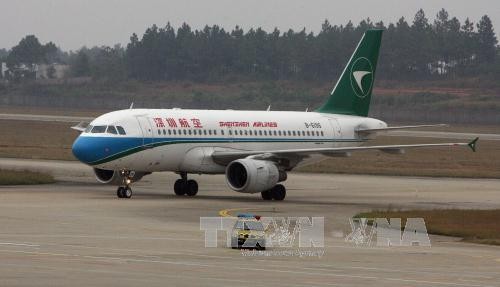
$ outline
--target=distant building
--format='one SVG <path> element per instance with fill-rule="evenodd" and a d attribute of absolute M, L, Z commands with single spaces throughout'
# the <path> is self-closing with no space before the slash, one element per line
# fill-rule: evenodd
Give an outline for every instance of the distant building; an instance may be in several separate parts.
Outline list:
<path fill-rule="evenodd" d="M 0 63 L 0 68 L 1 78 L 5 78 L 5 76 L 8 70 L 7 66 L 5 62 L 1 62 L 3 63 Z"/>
<path fill-rule="evenodd" d="M 40 79 L 59 79 L 64 78 L 70 67 L 67 65 L 57 63 L 53 63 L 51 64 L 44 64 L 36 65 L 35 70 L 36 76 L 35 76 L 37 80 Z"/>
<path fill-rule="evenodd" d="M 1 77 L 5 79 L 19 78 L 29 78 L 38 80 L 49 79 L 60 79 L 64 78 L 70 67 L 68 65 L 56 63 L 48 64 L 32 64 L 28 65 L 24 64 L 17 65 L 13 68 L 9 69 L 6 63 L 1 63 Z"/>

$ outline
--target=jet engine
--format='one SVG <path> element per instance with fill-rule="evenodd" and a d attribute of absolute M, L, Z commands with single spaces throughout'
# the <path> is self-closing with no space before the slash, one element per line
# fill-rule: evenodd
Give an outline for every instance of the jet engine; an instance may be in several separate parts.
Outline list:
<path fill-rule="evenodd" d="M 117 185 L 121 185 L 123 182 L 123 177 L 120 173 L 120 171 L 114 170 L 109 170 L 94 168 L 93 170 L 95 174 L 96 178 L 96 180 L 100 183 L 104 184 Z M 130 178 L 131 182 L 135 182 L 141 180 L 143 176 L 144 176 L 151 173 L 143 172 L 132 172 L 134 171 L 130 172 Z"/>
<path fill-rule="evenodd" d="M 230 188 L 235 191 L 245 193 L 256 193 L 271 189 L 273 187 L 279 182 L 286 179 L 286 173 L 279 170 L 277 166 L 272 162 L 262 160 L 246 159 L 239 159 L 231 162 L 226 168 L 226 181 Z"/>

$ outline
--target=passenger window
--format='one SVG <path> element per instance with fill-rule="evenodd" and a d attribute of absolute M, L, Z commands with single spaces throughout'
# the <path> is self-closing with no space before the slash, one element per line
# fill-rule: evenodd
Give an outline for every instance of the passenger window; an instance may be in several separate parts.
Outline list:
<path fill-rule="evenodd" d="M 273 131 L 274 136 L 278 135 L 277 134 L 277 132 L 275 131 Z"/>
<path fill-rule="evenodd" d="M 171 135 L 171 130 L 168 130 L 168 134 Z"/>
<path fill-rule="evenodd" d="M 192 133 L 192 131 L 190 130 L 188 130 L 188 134 L 191 135 Z"/>
<path fill-rule="evenodd" d="M 160 134 L 161 136 L 161 130 L 158 129 L 157 131 L 159 136 Z"/>
<path fill-rule="evenodd" d="M 302 136 L 305 136 L 305 131 L 302 131 Z"/>
<path fill-rule="evenodd" d="M 113 134 L 117 135 L 115 134 L 119 134 L 118 133 L 115 127 L 113 126 L 108 126 L 107 131 L 107 133 Z"/>
<path fill-rule="evenodd" d="M 321 136 L 324 136 L 324 134 L 322 130 L 321 132 Z"/>
<path fill-rule="evenodd" d="M 187 134 L 186 130 L 183 130 L 183 134 L 186 135 Z"/>
<path fill-rule="evenodd" d="M 224 135 L 224 130 L 221 130 L 221 135 Z"/>
<path fill-rule="evenodd" d="M 212 131 L 214 132 L 214 135 L 217 135 L 217 130 Z"/>
<path fill-rule="evenodd" d="M 288 131 L 288 136 L 291 136 L 291 131 Z"/>
<path fill-rule="evenodd" d="M 267 132 L 268 131 L 264 130 L 264 136 L 267 136 Z"/>
<path fill-rule="evenodd" d="M 248 131 L 246 129 L 244 132 L 245 136 L 249 135 L 248 134 Z"/>
<path fill-rule="evenodd" d="M 282 135 L 280 130 L 279 132 L 278 130 L 278 135 L 281 136 Z"/>
<path fill-rule="evenodd" d="M 210 130 L 208 131 L 209 135 L 212 135 L 212 130 Z"/>
<path fill-rule="evenodd" d="M 294 131 L 292 132 L 293 136 L 296 136 L 296 131 Z"/>
<path fill-rule="evenodd" d="M 121 126 L 116 126 L 116 130 L 117 129 L 119 134 L 122 135 L 126 135 L 126 133 L 123 127 Z"/>
<path fill-rule="evenodd" d="M 307 131 L 307 136 L 310 136 L 310 131 Z"/>
<path fill-rule="evenodd" d="M 229 135 L 232 135 L 232 130 L 229 130 Z"/>
<path fill-rule="evenodd" d="M 259 130 L 259 135 L 262 136 L 262 132 L 263 131 Z"/>
<path fill-rule="evenodd" d="M 92 125 L 88 125 L 85 130 L 85 131 L 83 132 L 88 133 L 92 130 L 93 126 Z"/>
<path fill-rule="evenodd" d="M 95 126 L 93 127 L 91 132 L 94 133 L 104 133 L 106 130 L 107 126 Z"/>

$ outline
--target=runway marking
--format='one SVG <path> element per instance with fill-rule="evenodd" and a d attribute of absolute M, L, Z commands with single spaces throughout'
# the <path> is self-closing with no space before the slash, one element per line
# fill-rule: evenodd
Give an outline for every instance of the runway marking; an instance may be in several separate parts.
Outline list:
<path fill-rule="evenodd" d="M 0 245 L 6 245 L 15 246 L 32 247 L 40 247 L 40 245 L 24 243 L 20 243 L 4 242 L 0 242 Z"/>
<path fill-rule="evenodd" d="M 231 214 L 232 212 L 241 211 L 248 211 L 252 210 L 257 211 L 261 211 L 265 212 L 266 211 L 262 208 L 234 208 L 230 209 L 224 209 L 219 211 L 219 216 L 224 217 L 237 217 Z M 272 211 L 274 212 L 276 211 L 274 206 Z"/>
<path fill-rule="evenodd" d="M 409 282 L 421 284 L 426 284 L 450 286 L 461 286 L 476 287 L 489 286 L 487 285 L 477 285 L 457 283 L 410 279 L 400 278 L 382 277 L 361 275 L 339 274 L 328 272 L 330 273 L 310 272 L 303 271 L 297 270 L 289 270 L 295 267 L 290 267 L 284 270 L 269 268 L 245 267 L 210 264 L 206 264 L 197 262 L 185 262 L 161 260 L 152 260 L 128 258 L 117 257 L 95 256 L 74 254 L 62 253 L 38 252 L 32 251 L 0 250 L 0 252 L 19 253 L 33 255 L 44 255 L 60 257 L 66 257 L 92 259 L 96 260 L 109 261 L 133 262 L 136 263 L 149 263 L 166 264 L 186 266 L 192 266 L 210 268 L 227 268 L 246 271 L 279 273 L 296 274 L 301 274 L 315 276 L 315 275 L 331 277 L 341 277 L 374 280 L 381 280 L 405 282 Z"/>
<path fill-rule="evenodd" d="M 56 234 L 4 234 L 0 233 L 0 237 L 4 236 L 7 237 L 12 237 L 25 236 L 29 237 L 48 238 L 88 238 L 111 239 L 120 239 L 143 240 L 165 240 L 186 241 L 204 241 L 204 239 L 185 238 L 163 237 L 148 237 L 126 236 L 118 236 L 96 235 L 78 235 Z"/>
<path fill-rule="evenodd" d="M 219 216 L 224 217 L 235 217 L 234 215 L 230 214 L 230 212 L 247 210 L 255 210 L 259 208 L 234 208 L 232 209 L 224 209 L 219 211 Z"/>

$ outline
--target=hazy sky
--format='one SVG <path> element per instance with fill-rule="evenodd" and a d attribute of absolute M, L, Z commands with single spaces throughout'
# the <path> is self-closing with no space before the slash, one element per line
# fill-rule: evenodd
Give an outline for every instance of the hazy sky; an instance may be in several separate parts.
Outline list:
<path fill-rule="evenodd" d="M 144 0 L 140 1 L 124 0 L 0 0 L 0 48 L 10 48 L 18 43 L 21 38 L 28 34 L 35 34 L 42 43 L 53 41 L 64 50 L 77 49 L 84 45 L 88 46 L 122 44 L 128 43 L 131 34 L 135 32 L 141 37 L 145 29 L 153 24 L 163 26 L 169 21 L 176 28 L 185 21 L 193 28 L 201 28 L 206 24 L 210 25 L 217 24 L 227 29 L 231 29 L 236 25 L 240 25 L 246 30 L 251 27 L 262 27 L 268 31 L 276 27 L 283 31 L 289 28 L 298 30 L 304 27 L 309 31 L 319 32 L 323 20 L 327 19 L 333 24 L 344 24 L 351 20 L 356 23 L 369 16 L 373 21 L 396 22 L 399 17 L 404 16 L 410 23 L 418 9 L 423 8 L 431 22 L 439 9 L 445 8 L 451 16 L 456 16 L 462 22 L 468 16 L 475 24 L 483 14 L 489 15 L 493 22 L 495 31 L 499 36 L 500 26 L 500 0 L 438 0 L 416 1 L 394 0 L 351 0 L 347 1 L 319 0 L 302 1 L 292 0 L 256 0 L 252 1 L 224 0 L 201 0 L 197 1 L 187 0 Z"/>

